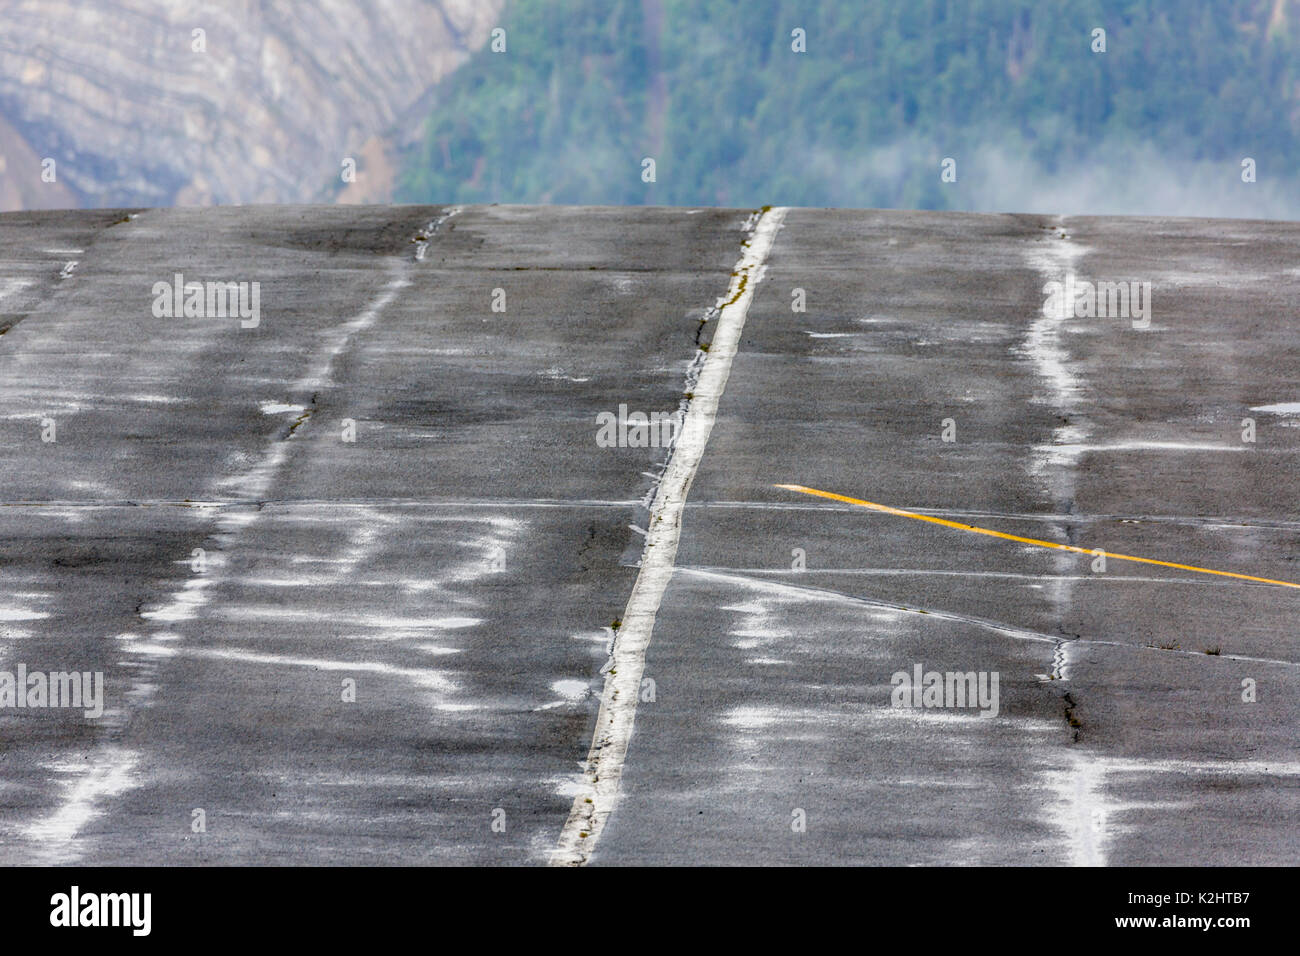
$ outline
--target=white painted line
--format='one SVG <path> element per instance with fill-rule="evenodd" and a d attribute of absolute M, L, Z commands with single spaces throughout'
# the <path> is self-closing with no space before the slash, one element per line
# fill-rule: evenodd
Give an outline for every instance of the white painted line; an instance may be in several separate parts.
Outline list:
<path fill-rule="evenodd" d="M 755 216 L 745 251 L 733 272 L 727 295 L 720 300 L 716 331 L 693 390 L 694 395 L 655 496 L 640 568 L 613 647 L 586 771 L 586 778 L 551 856 L 552 865 L 585 865 L 618 801 L 621 775 L 632 732 L 646 654 L 658 608 L 673 572 L 686 497 L 706 447 L 764 261 L 782 224 L 787 209 L 778 207 Z"/>

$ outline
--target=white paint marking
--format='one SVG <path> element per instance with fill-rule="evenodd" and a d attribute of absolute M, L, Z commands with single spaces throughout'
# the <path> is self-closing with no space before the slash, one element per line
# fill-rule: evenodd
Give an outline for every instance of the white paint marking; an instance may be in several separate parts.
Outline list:
<path fill-rule="evenodd" d="M 1081 448 L 1090 434 L 1089 423 L 1078 414 L 1079 398 L 1085 383 L 1075 373 L 1067 350 L 1060 339 L 1065 327 L 1064 319 L 1054 315 L 1046 315 L 1040 310 L 1019 350 L 1031 359 L 1046 393 L 1037 395 L 1036 401 L 1050 405 L 1062 416 L 1073 421 L 1057 427 L 1051 444 L 1037 446 L 1031 470 L 1036 477 L 1044 477 L 1058 497 L 1067 500 L 1073 497 L 1074 476 L 1072 471 Z M 1064 281 L 1067 275 L 1076 271 L 1076 266 L 1087 250 L 1074 242 L 1053 238 L 1043 247 L 1035 248 L 1030 256 L 1031 265 L 1038 271 L 1043 282 Z M 1058 219 L 1053 225 L 1053 233 L 1062 228 Z M 1063 473 L 1054 473 L 1057 468 L 1064 468 Z"/>
<path fill-rule="evenodd" d="M 51 862 L 68 862 L 77 858 L 69 843 L 96 815 L 99 804 L 104 798 L 124 793 L 133 786 L 132 775 L 139 758 L 135 752 L 115 746 L 102 758 L 91 762 L 69 761 L 51 768 L 61 775 L 66 774 L 70 779 L 66 782 L 67 794 L 55 812 L 30 826 L 26 835 L 36 843 L 42 856 Z"/>
<path fill-rule="evenodd" d="M 34 285 L 34 281 L 29 280 L 4 277 L 0 279 L 0 303 L 2 303 L 11 296 L 21 292 Z"/>
<path fill-rule="evenodd" d="M 339 660 L 269 653 L 237 648 L 198 648 L 172 647 L 154 642 L 143 642 L 133 646 L 133 650 L 142 653 L 151 653 L 161 657 L 185 657 L 243 662 L 271 666 L 295 667 L 344 673 L 361 672 L 404 678 L 420 686 L 428 687 L 441 692 L 450 692 L 456 690 L 456 684 L 441 672 L 427 668 L 407 668 L 376 661 Z"/>
<path fill-rule="evenodd" d="M 23 608 L 14 608 L 0 607 L 0 621 L 6 622 L 38 620 L 47 618 L 51 615 L 47 613 Z"/>
<path fill-rule="evenodd" d="M 300 414 L 305 411 L 305 407 L 299 404 L 283 403 L 271 401 L 264 401 L 260 403 L 260 408 L 263 414 L 270 415 L 275 415 L 289 413 L 296 414 Z"/>
<path fill-rule="evenodd" d="M 117 746 L 101 747 L 87 757 L 86 774 L 69 796 L 51 814 L 27 827 L 28 837 L 57 841 L 64 847 L 102 809 L 105 799 L 138 785 L 133 775 L 136 755 Z M 192 621 L 210 601 L 210 586 L 221 580 L 227 557 L 221 552 L 235 550 L 244 531 L 259 517 L 259 509 L 224 513 L 218 520 L 218 532 L 226 537 L 212 539 L 206 572 L 188 581 L 162 605 L 139 615 L 154 624 Z M 357 334 L 371 328 L 394 298 L 411 283 L 406 263 L 394 260 L 389 263 L 390 278 L 376 298 L 349 321 L 326 331 L 310 368 L 290 389 L 294 395 L 331 386 L 335 364 Z M 218 484 L 235 489 L 245 503 L 263 500 L 287 460 L 290 442 L 274 440 L 250 469 Z M 170 639 L 171 634 L 158 634 L 154 641 L 131 642 L 132 651 L 152 657 L 168 657 L 183 653 L 265 664 L 283 664 L 342 670 L 341 662 L 320 661 L 237 651 L 183 650 L 159 642 Z M 354 669 L 406 674 L 444 689 L 453 685 L 440 676 L 413 669 L 390 668 L 381 664 L 348 665 Z M 138 708 L 151 706 L 153 686 L 137 682 L 129 693 Z M 455 206 L 429 226 L 416 258 L 421 258 L 431 236 L 441 224 L 460 210 Z"/>
<path fill-rule="evenodd" d="M 588 861 L 618 800 L 621 775 L 632 732 L 646 653 L 662 597 L 672 576 L 686 498 L 706 446 L 763 264 L 787 211 L 783 207 L 753 216 L 747 224 L 752 230 L 725 297 L 720 299 L 716 331 L 693 391 L 694 395 L 655 496 L 639 573 L 614 644 L 586 769 L 586 783 L 577 797 L 551 857 L 551 865 L 583 865 Z"/>

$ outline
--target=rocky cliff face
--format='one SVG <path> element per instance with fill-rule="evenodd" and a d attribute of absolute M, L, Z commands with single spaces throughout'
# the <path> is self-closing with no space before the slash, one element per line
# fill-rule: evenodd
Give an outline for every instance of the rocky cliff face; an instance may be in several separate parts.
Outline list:
<path fill-rule="evenodd" d="M 384 166 L 387 138 L 422 119 L 417 104 L 432 86 L 488 38 L 504 0 L 122 0 L 81 3 L 70 0 L 0 0 L 0 157 L 0 210 L 26 207 L 296 202 L 334 199 L 345 187 L 345 161 L 353 159 L 358 173 L 342 198 L 346 201 L 382 201 L 389 198 Z"/>

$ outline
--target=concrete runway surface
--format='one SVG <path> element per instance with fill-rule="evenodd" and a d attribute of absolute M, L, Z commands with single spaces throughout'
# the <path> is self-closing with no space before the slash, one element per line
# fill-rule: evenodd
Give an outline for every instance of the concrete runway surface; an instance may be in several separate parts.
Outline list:
<path fill-rule="evenodd" d="M 1288 864 L 1300 846 L 1300 635 L 1300 526 L 1293 478 L 1300 446 L 1300 223 L 865 211 L 475 207 L 282 207 L 22 213 L 0 216 L 0 854 L 3 864 Z M 1149 316 L 1055 314 L 1047 282 L 1136 282 Z M 213 315 L 206 294 L 169 317 L 179 283 L 257 283 L 257 313 Z M 45 694 L 42 675 L 103 674 L 101 716 Z M 637 413 L 676 413 L 676 441 L 638 442 Z M 997 693 L 978 707 L 954 697 L 950 672 Z M 919 670 L 941 676 L 934 696 L 896 686 Z M 911 513 L 902 514 L 779 486 L 799 486 Z"/>

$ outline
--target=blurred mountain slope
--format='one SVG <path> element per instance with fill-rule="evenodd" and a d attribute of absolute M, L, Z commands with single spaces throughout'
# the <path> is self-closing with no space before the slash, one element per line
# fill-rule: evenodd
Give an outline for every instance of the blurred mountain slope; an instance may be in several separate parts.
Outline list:
<path fill-rule="evenodd" d="M 509 41 L 504 54 L 481 48 L 465 66 L 438 86 L 421 147 L 407 155 L 401 198 L 411 201 L 839 206 L 1300 218 L 1300 2 L 1293 0 L 882 0 L 868 4 L 843 0 L 511 0 L 501 18 Z M 1257 182 L 1242 183 L 1241 161 L 1256 160 Z M 956 182 L 940 182 L 940 163 L 955 159 Z M 642 182 L 642 161 L 656 159 L 655 182 Z M 1097 29 L 1105 30 L 1105 52 L 1093 50 Z"/>
<path fill-rule="evenodd" d="M 502 0 L 220 0 L 121 0 L 111 3 L 64 0 L 0 0 L 0 120 L 14 131 L 0 139 L 0 155 L 32 152 L 55 159 L 58 190 L 32 176 L 30 163 L 6 163 L 0 174 L 0 208 L 65 206 L 72 197 L 87 206 L 294 202 L 334 198 L 328 184 L 344 185 L 340 177 L 345 157 L 359 160 L 363 146 L 396 129 L 429 88 L 485 41 Z M 366 181 L 363 167 L 354 188 Z"/>

